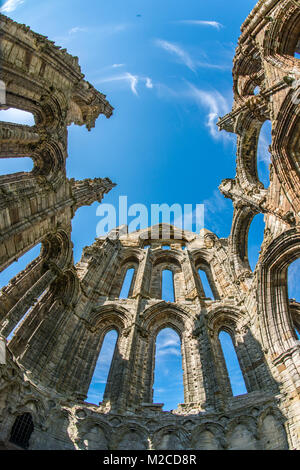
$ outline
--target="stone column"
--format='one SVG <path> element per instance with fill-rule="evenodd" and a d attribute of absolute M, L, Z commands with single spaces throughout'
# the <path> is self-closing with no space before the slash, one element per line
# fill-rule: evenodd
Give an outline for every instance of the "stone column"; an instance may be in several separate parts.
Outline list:
<path fill-rule="evenodd" d="M 187 300 L 194 300 L 197 296 L 206 297 L 198 274 L 195 269 L 191 254 L 188 249 L 185 252 L 185 258 L 182 264 L 182 270 L 185 278 L 187 295 Z"/>
<path fill-rule="evenodd" d="M 139 266 L 137 274 L 134 288 L 133 297 L 134 297 L 138 294 L 139 294 L 144 297 L 149 297 L 150 293 L 149 294 L 150 286 L 151 271 L 150 266 L 150 252 L 149 248 L 148 248 L 145 253 L 144 257 L 140 263 Z"/>
<path fill-rule="evenodd" d="M 5 365 L 6 363 L 6 339 L 4 337 L 0 335 L 0 365 Z"/>
<path fill-rule="evenodd" d="M 1 332 L 3 336 L 7 337 L 29 309 L 29 308 L 33 306 L 37 299 L 41 294 L 50 284 L 56 277 L 56 273 L 50 270 L 48 270 L 21 298 L 10 311 L 2 323 Z"/>

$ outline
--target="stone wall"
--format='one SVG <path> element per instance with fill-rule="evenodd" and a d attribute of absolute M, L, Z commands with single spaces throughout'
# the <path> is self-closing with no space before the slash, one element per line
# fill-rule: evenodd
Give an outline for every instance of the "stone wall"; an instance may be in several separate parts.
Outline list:
<path fill-rule="evenodd" d="M 77 61 L 45 38 L 2 16 L 3 42 L 3 79 L 7 86 L 7 106 L 28 110 L 34 114 L 36 123 L 32 128 L 2 123 L 2 156 L 32 156 L 35 165 L 32 173 L 7 176 L 0 178 L 1 202 L 1 268 L 5 267 L 36 244 L 42 242 L 42 254 L 2 290 L 0 301 L 0 328 L 2 343 L 29 310 L 27 315 L 6 346 L 6 364 L 0 365 L 0 439 L 4 448 L 17 444 L 13 431 L 22 418 L 32 420 L 33 430 L 27 445 L 33 449 L 300 449 L 300 351 L 295 329 L 299 329 L 299 304 L 288 299 L 287 268 L 300 255 L 299 202 L 299 105 L 295 96 L 299 91 L 300 61 L 294 56 L 300 35 L 300 2 L 295 0 L 260 0 L 243 25 L 233 67 L 234 103 L 232 112 L 219 121 L 219 128 L 235 133 L 238 138 L 236 179 L 222 181 L 220 191 L 234 202 L 234 212 L 231 235 L 224 240 L 205 229 L 196 234 L 162 224 L 127 235 L 125 227 L 117 228 L 106 237 L 97 238 L 93 245 L 84 249 L 80 262 L 74 267 L 70 237 L 70 221 L 79 206 L 98 200 L 114 185 L 107 179 L 70 181 L 65 177 L 66 129 L 71 122 L 91 128 L 100 112 L 109 117 L 112 110 L 105 98 L 83 79 Z M 156 335 L 167 326 L 178 332 L 181 342 L 184 389 L 184 402 L 171 412 L 162 412 L 162 405 L 153 403 L 153 384 Z M 116 329 L 118 336 L 103 400 L 98 406 L 85 402 L 104 338 L 110 329 Z M 220 330 L 230 333 L 247 389 L 247 394 L 234 398 L 219 338 Z M 266 189 L 259 180 L 257 170 L 257 145 L 261 127 L 265 119 L 272 122 L 270 186 Z M 259 213 L 265 214 L 266 227 L 264 240 L 255 272 L 251 271 L 247 255 L 247 237 L 252 218 Z M 175 302 L 166 302 L 161 298 L 163 269 L 172 270 L 174 278 Z M 119 295 L 127 269 L 136 270 L 127 299 L 120 299 Z M 214 298 L 207 298 L 197 269 L 206 271 Z"/>

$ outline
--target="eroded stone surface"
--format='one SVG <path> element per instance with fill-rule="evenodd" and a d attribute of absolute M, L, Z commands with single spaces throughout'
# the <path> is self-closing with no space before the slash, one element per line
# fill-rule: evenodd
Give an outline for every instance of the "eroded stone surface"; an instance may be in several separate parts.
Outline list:
<path fill-rule="evenodd" d="M 77 61 L 44 38 L 2 16 L 3 40 L 3 80 L 8 83 L 6 105 L 32 111 L 37 124 L 32 127 L 1 123 L 1 156 L 33 156 L 35 167 L 32 173 L 5 176 L 0 179 L 1 268 L 5 267 L 41 240 L 43 247 L 39 257 L 2 289 L 0 299 L 0 333 L 6 338 L 30 307 L 30 312 L 7 345 L 5 365 L 0 365 L 0 442 L 10 448 L 11 431 L 16 417 L 30 412 L 35 426 L 28 447 L 37 449 L 300 449 L 300 408 L 299 343 L 295 331 L 300 325 L 300 304 L 288 300 L 286 267 L 300 255 L 299 104 L 295 99 L 300 71 L 299 60 L 294 56 L 300 35 L 300 2 L 295 0 L 261 0 L 244 23 L 234 62 L 234 103 L 232 112 L 220 120 L 219 127 L 238 135 L 237 173 L 235 179 L 223 181 L 220 188 L 223 194 L 232 199 L 235 208 L 231 233 L 228 239 L 220 239 L 206 229 L 195 235 L 163 224 L 127 235 L 123 229 L 114 231 L 116 237 L 97 238 L 93 245 L 84 249 L 80 263 L 73 265 L 70 222 L 77 207 L 98 200 L 113 186 L 109 180 L 68 181 L 65 176 L 66 126 L 72 122 L 91 128 L 100 111 L 109 116 L 112 110 L 105 98 L 83 79 Z M 158 333 L 163 327 L 172 327 L 181 337 L 185 402 L 171 412 L 163 412 L 160 405 L 152 403 L 155 341 Z M 112 328 L 119 334 L 103 400 L 98 406 L 84 402 L 105 335 Z M 234 398 L 218 335 L 222 329 L 232 336 L 248 393 Z M 273 139 L 271 148 L 270 187 L 265 189 L 258 179 L 256 163 L 257 143 L 261 125 L 267 118 L 272 121 Z M 265 213 L 266 229 L 258 264 L 252 273 L 247 257 L 247 235 L 252 218 L 260 212 Z M 163 269 L 172 270 L 174 278 L 175 303 L 161 300 L 161 279 Z M 128 268 L 135 268 L 135 273 L 128 299 L 118 298 Z M 205 270 L 215 299 L 207 299 L 197 269 Z M 170 250 L 161 249 L 168 243 Z"/>

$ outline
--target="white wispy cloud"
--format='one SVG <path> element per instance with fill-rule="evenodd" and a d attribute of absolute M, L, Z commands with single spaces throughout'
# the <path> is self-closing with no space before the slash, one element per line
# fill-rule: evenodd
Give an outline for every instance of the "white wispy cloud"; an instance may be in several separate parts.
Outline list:
<path fill-rule="evenodd" d="M 116 63 L 112 65 L 112 68 L 120 68 L 125 66 L 125 64 L 120 63 Z"/>
<path fill-rule="evenodd" d="M 191 98 L 197 102 L 200 107 L 206 108 L 208 112 L 206 124 L 212 137 L 215 139 L 228 135 L 224 133 L 220 134 L 216 125 L 218 118 L 223 116 L 230 111 L 231 105 L 225 98 L 221 93 L 215 90 L 209 91 L 200 89 L 193 85 L 189 83 L 190 90 L 190 94 Z"/>
<path fill-rule="evenodd" d="M 6 0 L 0 9 L 0 12 L 3 13 L 9 13 L 14 11 L 18 7 L 25 2 L 23 1 L 25 0 Z"/>
<path fill-rule="evenodd" d="M 74 35 L 80 32 L 84 32 L 94 36 L 99 35 L 105 36 L 117 34 L 126 31 L 131 25 L 124 23 L 109 23 L 104 25 L 100 25 L 99 27 L 92 27 L 86 28 L 88 27 L 75 26 L 70 29 L 63 35 L 56 36 L 52 39 L 57 43 L 66 43 L 71 41 L 74 39 Z M 20 0 L 23 2 L 25 0 Z"/>
<path fill-rule="evenodd" d="M 179 60 L 191 70 L 194 72 L 196 71 L 196 64 L 195 62 L 187 51 L 177 44 L 166 41 L 165 40 L 157 39 L 155 42 L 157 46 L 176 56 Z"/>
<path fill-rule="evenodd" d="M 79 32 L 86 32 L 87 30 L 87 28 L 79 27 L 78 26 L 76 27 L 71 28 L 68 32 L 68 34 L 75 34 Z"/>
<path fill-rule="evenodd" d="M 229 225 L 232 219 L 233 211 L 233 206 L 230 200 L 226 199 L 220 192 L 218 189 L 215 189 L 210 197 L 203 201 L 205 213 L 204 224 L 205 226 L 217 234 L 221 234 L 224 227 L 224 220 L 228 219 Z M 230 225 L 227 226 L 230 228 Z"/>
<path fill-rule="evenodd" d="M 97 83 L 103 83 L 117 81 L 124 81 L 128 83 L 133 94 L 138 95 L 137 88 L 138 84 L 140 81 L 144 82 L 146 88 L 152 89 L 154 85 L 150 77 L 145 77 L 137 75 L 134 75 L 128 72 L 124 73 L 119 75 L 114 75 L 102 78 L 99 79 L 94 82 Z"/>
<path fill-rule="evenodd" d="M 193 58 L 183 47 L 165 40 L 157 39 L 155 42 L 157 46 L 174 55 L 180 60 L 180 62 L 187 66 L 191 70 L 195 73 L 198 68 L 209 68 L 223 70 L 231 70 L 232 64 L 229 62 L 225 64 L 214 64 L 204 61 L 200 61 Z M 206 57 L 206 54 L 202 52 L 201 55 Z"/>
<path fill-rule="evenodd" d="M 153 88 L 153 84 L 151 78 L 147 77 L 146 78 L 146 82 L 145 86 L 148 88 L 152 89 Z"/>
<path fill-rule="evenodd" d="M 137 88 L 138 80 L 138 76 L 132 74 L 127 72 L 125 75 L 125 79 L 127 79 L 129 81 L 131 90 L 136 96 L 137 94 Z"/>
<path fill-rule="evenodd" d="M 102 78 L 97 80 L 95 83 L 103 83 L 117 81 L 124 81 L 128 82 L 129 85 L 132 92 L 136 95 L 137 95 L 137 90 L 138 78 L 136 75 L 132 75 L 131 73 L 126 72 L 126 73 L 119 75 L 111 76 Z"/>
<path fill-rule="evenodd" d="M 173 355 L 179 357 L 181 356 L 181 354 L 180 350 L 176 349 L 177 348 L 172 348 L 168 347 L 167 349 L 159 349 L 157 352 L 156 356 L 159 357 L 165 356 L 168 355 Z"/>
<path fill-rule="evenodd" d="M 157 341 L 156 358 L 160 358 L 164 356 L 171 355 L 179 357 L 181 356 L 180 337 L 171 329 L 167 328 L 160 333 L 160 337 Z"/>
<path fill-rule="evenodd" d="M 106 29 L 107 32 L 116 33 L 124 31 L 128 29 L 129 25 L 124 23 L 120 24 L 108 25 Z"/>
<path fill-rule="evenodd" d="M 222 28 L 223 26 L 222 24 L 216 21 L 198 20 L 182 20 L 178 23 L 193 25 L 200 26 L 209 26 L 218 29 L 218 30 Z"/>

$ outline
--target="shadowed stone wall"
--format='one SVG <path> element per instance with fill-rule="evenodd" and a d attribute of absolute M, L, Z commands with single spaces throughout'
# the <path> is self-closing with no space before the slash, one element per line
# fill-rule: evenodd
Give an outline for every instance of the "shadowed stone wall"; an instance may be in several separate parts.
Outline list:
<path fill-rule="evenodd" d="M 236 178 L 222 182 L 219 190 L 235 204 L 231 235 L 224 240 L 204 229 L 197 235 L 165 224 L 128 234 L 122 226 L 106 237 L 97 238 L 93 245 L 84 249 L 80 262 L 74 267 L 70 237 L 70 221 L 79 206 L 98 200 L 114 185 L 107 179 L 70 181 L 65 177 L 66 129 L 71 122 L 91 128 L 100 112 L 109 117 L 112 110 L 105 98 L 83 79 L 77 61 L 45 38 L 2 16 L 2 79 L 7 85 L 7 107 L 17 107 L 34 113 L 36 124 L 32 127 L 2 123 L 2 156 L 32 156 L 35 166 L 31 173 L 1 177 L 1 268 L 5 267 L 37 243 L 42 242 L 41 255 L 1 290 L 0 323 L 2 351 L 6 346 L 6 364 L 0 365 L 0 440 L 4 449 L 13 447 L 12 429 L 17 418 L 30 413 L 34 428 L 28 443 L 30 449 L 300 449 L 300 355 L 295 328 L 299 328 L 299 304 L 288 299 L 287 273 L 288 265 L 300 256 L 299 106 L 298 101 L 300 65 L 294 54 L 298 49 L 300 33 L 300 2 L 295 0 L 260 0 L 243 25 L 233 67 L 234 101 L 232 112 L 219 121 L 219 128 L 236 134 L 238 138 Z M 162 405 L 153 403 L 153 385 L 156 335 L 165 327 L 172 327 L 180 336 L 184 387 L 184 402 L 170 412 L 162 412 Z M 103 400 L 98 406 L 85 402 L 105 334 L 112 329 L 117 330 L 118 337 Z M 233 396 L 219 337 L 220 330 L 230 333 L 247 389 L 246 395 Z M 268 118 L 272 124 L 270 186 L 266 189 L 257 178 L 257 144 L 261 126 Z M 260 257 L 253 273 L 250 268 L 247 255 L 247 238 L 251 221 L 257 213 L 265 213 L 266 229 Z M 161 300 L 163 269 L 172 270 L 174 278 L 175 303 Z M 128 298 L 118 298 L 126 272 L 130 268 L 136 269 Z M 215 299 L 206 298 L 197 269 L 206 272 Z M 6 338 L 30 308 L 29 313 L 7 344 Z"/>

